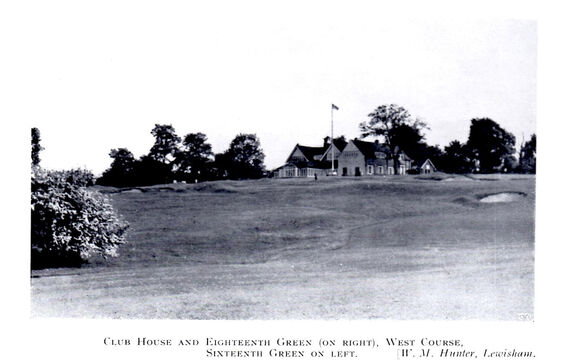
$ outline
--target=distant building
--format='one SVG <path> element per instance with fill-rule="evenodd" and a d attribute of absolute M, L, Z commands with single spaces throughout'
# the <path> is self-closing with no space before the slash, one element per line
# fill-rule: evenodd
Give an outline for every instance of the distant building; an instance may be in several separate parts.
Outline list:
<path fill-rule="evenodd" d="M 297 144 L 291 152 L 284 165 L 273 170 L 273 176 L 278 178 L 301 177 L 306 177 L 323 176 L 327 175 L 331 172 L 332 164 L 332 151 L 334 148 L 334 167 L 336 168 L 338 163 L 337 159 L 340 154 L 346 145 L 344 137 L 335 139 L 331 145 L 329 137 L 326 137 L 322 147 L 313 147 Z"/>
<path fill-rule="evenodd" d="M 334 140 L 331 145 L 327 136 L 322 147 L 310 147 L 297 144 L 293 149 L 283 166 L 273 170 L 273 176 L 278 178 L 301 177 L 309 177 L 329 175 L 332 167 L 332 152 L 334 148 L 334 168 L 338 175 L 347 176 L 363 176 L 405 174 L 411 168 L 412 160 L 402 151 L 400 152 L 396 172 L 394 161 L 388 147 L 377 142 L 369 142 L 356 139 L 346 142 L 343 137 Z"/>
<path fill-rule="evenodd" d="M 427 158 L 417 169 L 422 174 L 427 174 L 437 172 L 437 168 L 436 167 L 432 162 L 431 160 Z"/>
<path fill-rule="evenodd" d="M 396 173 L 403 176 L 411 168 L 412 160 L 401 150 L 399 154 L 397 166 L 397 171 L 395 171 L 395 163 L 388 147 L 377 142 L 369 142 L 356 139 L 350 141 L 341 153 L 338 159 L 339 174 L 343 176 L 361 176 L 384 175 L 393 175 Z"/>

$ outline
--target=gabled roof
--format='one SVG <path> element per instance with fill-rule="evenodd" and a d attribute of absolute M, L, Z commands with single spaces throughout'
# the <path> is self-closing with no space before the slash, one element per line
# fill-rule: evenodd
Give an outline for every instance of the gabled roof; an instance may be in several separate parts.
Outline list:
<path fill-rule="evenodd" d="M 349 143 L 347 142 L 341 138 L 336 138 L 333 143 L 336 149 L 340 152 L 342 152 L 347 145 Z M 329 144 L 325 146 L 325 150 L 326 149 L 322 155 L 323 159 L 324 158 L 332 147 Z"/>
<path fill-rule="evenodd" d="M 339 151 L 343 151 L 343 150 L 346 146 L 348 142 L 344 139 L 341 137 L 333 139 L 333 143 Z M 330 146 L 329 146 L 326 148 L 330 148 Z"/>
<path fill-rule="evenodd" d="M 409 156 L 402 150 L 401 149 L 400 154 L 403 154 L 405 159 L 406 160 L 413 162 L 412 161 L 414 160 Z"/>
<path fill-rule="evenodd" d="M 305 157 L 309 162 L 315 162 L 319 160 L 314 158 L 317 157 L 322 158 L 329 149 L 331 148 L 330 143 L 330 138 L 326 136 L 325 141 L 329 141 L 321 147 L 315 147 L 296 144 L 291 153 L 287 159 L 287 161 L 291 161 L 291 155 L 298 149 Z M 343 151 L 348 143 L 343 137 L 337 137 L 332 142 L 339 151 Z"/>
<path fill-rule="evenodd" d="M 376 153 L 380 152 L 389 155 L 390 153 L 389 149 L 387 146 L 374 142 L 369 142 L 355 139 L 352 140 L 354 144 L 366 158 L 372 159 L 376 159 Z"/>
<path fill-rule="evenodd" d="M 334 138 L 332 142 L 339 151 L 341 151 L 345 148 L 348 143 L 348 139 L 347 141 L 344 136 L 339 136 L 341 137 Z M 323 140 L 323 146 L 325 147 L 326 151 L 330 148 L 331 138 L 327 135 Z"/>
<path fill-rule="evenodd" d="M 317 156 L 321 156 L 325 151 L 328 147 L 313 147 L 297 144 L 293 149 L 291 153 L 287 159 L 285 165 L 291 165 L 295 166 L 299 168 L 318 168 L 322 169 L 326 168 L 330 168 L 330 163 L 324 162 L 314 158 Z M 305 159 L 300 161 L 294 160 L 291 158 L 297 149 L 304 155 Z"/>
<path fill-rule="evenodd" d="M 422 169 L 427 162 L 430 163 L 430 164 L 434 170 L 436 170 L 436 166 L 433 163 L 428 157 L 426 160 L 421 163 L 418 167 L 420 169 Z"/>
<path fill-rule="evenodd" d="M 307 159 L 309 161 L 314 161 L 314 157 L 317 155 L 321 155 L 325 152 L 326 148 L 324 147 L 313 147 L 305 146 L 297 144 L 297 146 Z"/>

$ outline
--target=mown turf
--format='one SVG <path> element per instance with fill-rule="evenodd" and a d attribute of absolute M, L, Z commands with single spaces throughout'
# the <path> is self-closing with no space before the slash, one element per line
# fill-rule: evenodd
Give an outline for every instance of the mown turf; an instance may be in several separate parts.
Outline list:
<path fill-rule="evenodd" d="M 116 208 L 131 224 L 128 244 L 121 249 L 119 259 L 96 259 L 81 269 L 51 269 L 32 272 L 32 315 L 66 317 L 235 319 L 360 319 L 379 318 L 402 319 L 519 319 L 519 314 L 533 314 L 534 215 L 535 177 L 508 175 L 476 178 L 442 176 L 302 179 L 212 182 L 200 184 L 172 184 L 123 191 L 106 187 L 99 190 L 111 193 Z M 506 191 L 526 193 L 525 197 L 510 203 L 480 203 L 482 196 Z"/>

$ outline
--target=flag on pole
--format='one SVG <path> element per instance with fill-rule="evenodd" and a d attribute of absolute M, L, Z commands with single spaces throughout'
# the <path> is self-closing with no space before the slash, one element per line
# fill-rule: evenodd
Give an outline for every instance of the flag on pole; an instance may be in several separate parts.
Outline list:
<path fill-rule="evenodd" d="M 339 110 L 339 109 L 336 105 L 332 104 L 332 109 Z"/>

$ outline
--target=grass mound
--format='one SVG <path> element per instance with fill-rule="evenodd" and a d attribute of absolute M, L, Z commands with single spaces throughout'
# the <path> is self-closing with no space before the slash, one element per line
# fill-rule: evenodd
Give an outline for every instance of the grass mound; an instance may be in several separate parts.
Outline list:
<path fill-rule="evenodd" d="M 452 201 L 454 203 L 465 206 L 470 206 L 475 207 L 479 205 L 477 200 L 469 198 L 470 197 L 460 196 L 462 197 L 458 197 Z"/>
<path fill-rule="evenodd" d="M 420 180 L 439 181 L 443 181 L 448 179 L 455 178 L 453 175 L 449 175 L 444 173 L 436 172 L 438 173 L 419 175 L 415 176 L 414 178 Z"/>
<path fill-rule="evenodd" d="M 221 193 L 236 193 L 235 189 L 232 187 L 215 183 L 204 183 L 206 184 L 197 185 L 192 188 L 194 190 L 200 192 Z"/>

